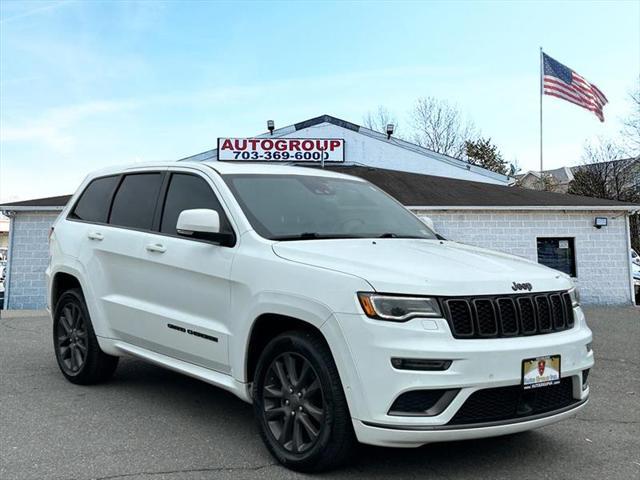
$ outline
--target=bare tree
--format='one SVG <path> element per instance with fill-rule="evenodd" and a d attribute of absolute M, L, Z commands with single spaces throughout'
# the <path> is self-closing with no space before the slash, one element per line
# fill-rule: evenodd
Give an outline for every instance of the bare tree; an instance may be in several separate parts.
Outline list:
<path fill-rule="evenodd" d="M 624 150 L 620 145 L 605 139 L 601 139 L 594 143 L 589 143 L 585 145 L 582 165 L 573 169 L 574 179 L 569 186 L 569 193 L 627 202 L 640 202 L 640 157 L 630 158 L 624 158 Z"/>
<path fill-rule="evenodd" d="M 396 117 L 390 113 L 386 107 L 380 105 L 375 112 L 368 111 L 363 118 L 364 126 L 372 130 L 386 134 L 387 124 L 394 124 L 394 135 L 397 136 L 398 128 L 398 122 Z"/>
<path fill-rule="evenodd" d="M 464 119 L 460 111 L 454 106 L 445 101 L 430 97 L 425 97 L 417 100 L 416 104 L 411 113 L 411 118 L 413 130 L 413 139 L 417 144 L 436 152 L 458 158 L 463 158 L 465 154 L 465 142 L 475 140 L 477 133 L 473 123 Z"/>
<path fill-rule="evenodd" d="M 594 144 L 586 144 L 584 153 L 582 165 L 573 169 L 574 178 L 569 187 L 569 193 L 633 203 L 640 203 L 640 156 L 624 158 L 624 148 L 608 140 L 601 140 Z M 630 217 L 631 239 L 632 244 L 635 249 L 640 249 L 640 215 L 636 214 Z"/>
<path fill-rule="evenodd" d="M 636 87 L 629 95 L 631 102 L 631 112 L 627 118 L 623 122 L 623 128 L 621 133 L 628 148 L 628 154 L 632 156 L 640 154 L 640 76 Z"/>

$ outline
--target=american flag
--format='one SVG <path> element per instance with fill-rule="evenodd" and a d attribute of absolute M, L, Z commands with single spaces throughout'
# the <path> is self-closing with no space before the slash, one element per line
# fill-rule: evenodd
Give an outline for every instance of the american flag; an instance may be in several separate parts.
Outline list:
<path fill-rule="evenodd" d="M 554 96 L 560 98 L 594 112 L 601 122 L 604 122 L 603 108 L 608 101 L 604 94 L 595 86 L 569 68 L 554 59 L 543 53 L 543 88 L 544 94 Z"/>

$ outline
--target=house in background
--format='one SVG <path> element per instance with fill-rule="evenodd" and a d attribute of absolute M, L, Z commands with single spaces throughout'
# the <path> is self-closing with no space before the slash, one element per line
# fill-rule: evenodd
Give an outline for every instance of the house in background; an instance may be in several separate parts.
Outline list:
<path fill-rule="evenodd" d="M 567 193 L 570 183 L 574 178 L 572 168 L 568 167 L 560 167 L 560 168 L 549 170 L 544 170 L 542 174 L 538 171 L 529 171 L 523 174 L 516 175 L 516 185 L 525 188 L 535 190 L 542 190 L 551 191 L 559 193 Z"/>
<path fill-rule="evenodd" d="M 617 160 L 553 169 L 540 172 L 531 170 L 515 176 L 517 186 L 534 190 L 543 190 L 561 193 L 567 193 L 570 185 L 579 171 L 587 169 L 595 173 L 599 177 L 608 179 L 612 182 L 618 180 L 622 180 L 624 188 L 634 187 L 640 190 L 640 156 L 636 156 Z"/>

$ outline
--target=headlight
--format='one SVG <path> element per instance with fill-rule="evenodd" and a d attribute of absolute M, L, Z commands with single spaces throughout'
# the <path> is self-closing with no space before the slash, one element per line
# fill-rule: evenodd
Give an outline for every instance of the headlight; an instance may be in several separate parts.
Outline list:
<path fill-rule="evenodd" d="M 370 293 L 358 293 L 358 297 L 361 305 L 365 313 L 371 318 L 401 322 L 406 321 L 415 317 L 441 317 L 442 315 L 437 300 L 429 297 L 410 297 L 402 296 L 382 295 Z"/>
<path fill-rule="evenodd" d="M 572 306 L 579 306 L 580 304 L 580 295 L 578 290 L 575 286 L 573 289 L 569 290 L 569 294 L 572 301 Z"/>

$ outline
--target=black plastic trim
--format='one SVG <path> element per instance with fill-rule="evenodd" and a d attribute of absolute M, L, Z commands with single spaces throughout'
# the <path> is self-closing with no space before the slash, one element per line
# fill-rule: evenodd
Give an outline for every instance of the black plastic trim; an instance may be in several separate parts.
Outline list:
<path fill-rule="evenodd" d="M 586 399 L 578 401 L 560 409 L 547 412 L 526 417 L 520 417 L 516 419 L 511 419 L 491 422 L 455 425 L 424 426 L 402 425 L 394 425 L 382 424 L 371 422 L 362 421 L 363 425 L 390 430 L 421 431 L 441 431 L 464 430 L 516 424 L 554 416 L 563 413 L 570 411 L 588 403 L 589 399 L 588 396 Z"/>
<path fill-rule="evenodd" d="M 410 412 L 390 409 L 388 413 L 389 416 L 418 417 L 430 417 L 440 415 L 451 403 L 460 391 L 458 387 L 457 389 L 449 389 L 444 391 L 439 399 L 431 407 L 426 410 L 418 412 Z M 401 396 L 416 391 L 421 391 L 419 390 L 415 390 L 413 391 L 405 392 L 395 399 L 391 408 Z"/>

